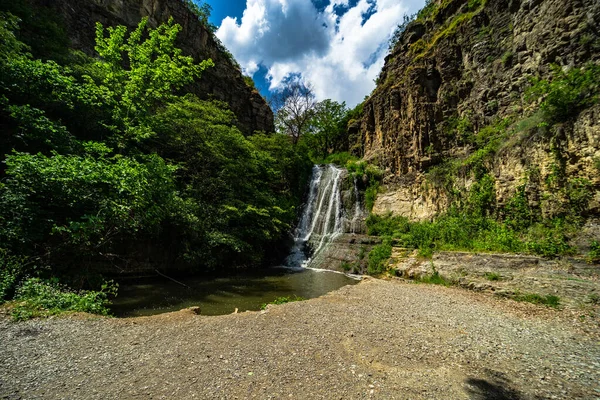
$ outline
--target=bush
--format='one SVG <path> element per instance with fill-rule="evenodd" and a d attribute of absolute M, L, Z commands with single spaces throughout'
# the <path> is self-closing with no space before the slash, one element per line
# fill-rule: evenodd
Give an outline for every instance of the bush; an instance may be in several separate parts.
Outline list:
<path fill-rule="evenodd" d="M 389 260 L 391 256 L 392 252 L 391 240 L 389 238 L 385 238 L 383 243 L 374 247 L 370 252 L 368 256 L 368 269 L 367 271 L 369 275 L 378 275 L 384 273 L 387 269 Z"/>
<path fill-rule="evenodd" d="M 485 275 L 486 279 L 490 281 L 498 281 L 502 278 L 501 277 L 498 273 L 490 272 L 486 272 Z"/>
<path fill-rule="evenodd" d="M 354 163 L 358 160 L 356 157 L 347 152 L 341 152 L 335 153 L 329 155 L 323 162 L 325 164 L 333 164 L 337 165 L 341 167 L 345 167 L 349 163 Z"/>
<path fill-rule="evenodd" d="M 243 77 L 244 81 L 248 87 L 252 89 L 256 89 L 255 83 L 252 77 L 245 75 Z"/>
<path fill-rule="evenodd" d="M 25 259 L 22 257 L 17 257 L 12 255 L 5 249 L 0 248 L 0 303 L 11 298 L 21 276 L 22 276 L 24 268 L 23 264 Z"/>
<path fill-rule="evenodd" d="M 261 310 L 265 310 L 268 305 L 270 304 L 279 305 L 287 303 L 306 300 L 305 298 L 295 295 L 293 295 L 288 297 L 286 296 L 279 297 L 272 301 L 268 303 L 263 303 L 260 308 Z"/>
<path fill-rule="evenodd" d="M 536 224 L 532 226 L 527 234 L 527 239 L 526 247 L 531 252 L 546 257 L 552 258 L 564 255 L 571 255 L 576 251 L 568 242 L 567 232 L 570 227 L 562 220 L 554 220 Z"/>
<path fill-rule="evenodd" d="M 30 278 L 23 283 L 17 290 L 15 294 L 15 306 L 12 311 L 12 315 L 15 320 L 24 320 L 36 317 L 45 317 L 69 311 L 78 312 L 84 312 L 102 315 L 109 315 L 108 305 L 111 303 L 107 300 L 109 295 L 116 295 L 118 285 L 111 281 L 104 284 L 100 291 L 83 291 L 75 292 L 70 290 L 65 286 L 59 284 L 55 281 L 44 281 L 38 278 Z"/>
<path fill-rule="evenodd" d="M 572 68 L 566 72 L 559 66 L 554 66 L 551 80 L 534 79 L 532 87 L 528 90 L 527 95 L 528 99 L 533 100 L 543 98 L 540 107 L 545 116 L 549 123 L 558 123 L 567 121 L 577 116 L 578 112 L 588 106 L 597 102 L 599 98 L 600 85 L 600 66 L 591 63 L 581 68 Z"/>
<path fill-rule="evenodd" d="M 592 241 L 590 245 L 590 251 L 588 252 L 587 259 L 588 263 L 592 264 L 596 263 L 600 263 L 600 242 L 598 241 Z"/>

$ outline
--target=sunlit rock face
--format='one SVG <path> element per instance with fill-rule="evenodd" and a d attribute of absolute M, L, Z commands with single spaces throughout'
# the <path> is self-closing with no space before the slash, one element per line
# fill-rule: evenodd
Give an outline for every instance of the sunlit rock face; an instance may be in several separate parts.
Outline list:
<path fill-rule="evenodd" d="M 475 136 L 485 127 L 505 118 L 524 119 L 534 107 L 524 97 L 533 77 L 549 78 L 554 64 L 566 69 L 600 61 L 600 40 L 597 29 L 600 18 L 600 3 L 596 0 L 488 0 L 471 9 L 467 0 L 434 0 L 437 10 L 434 17 L 410 24 L 387 59 L 376 88 L 364 104 L 362 120 L 349 127 L 349 132 L 356 140 L 355 153 L 381 166 L 386 172 L 387 193 L 379 195 L 373 211 L 379 215 L 389 212 L 416 220 L 430 219 L 447 209 L 450 202 L 448 190 L 433 179 L 425 179 L 425 173 L 448 160 L 467 158 L 474 149 L 457 135 L 456 123 L 468 121 Z M 514 140 L 503 144 L 487 167 L 495 181 L 497 207 L 504 205 L 525 181 L 527 194 L 545 216 L 551 216 L 558 201 L 549 201 L 545 183 L 553 171 L 558 150 L 568 179 L 580 178 L 591 182 L 594 193 L 586 213 L 593 215 L 600 214 L 600 174 L 594 161 L 600 157 L 600 108 L 596 104 L 557 128 L 552 137 L 532 134 L 522 141 L 517 135 Z M 473 176 L 459 172 L 453 187 L 457 190 L 467 190 L 473 182 Z"/>
<path fill-rule="evenodd" d="M 106 26 L 124 25 L 133 28 L 139 23 L 142 17 L 148 17 L 150 26 L 155 27 L 173 17 L 174 21 L 183 27 L 178 37 L 178 45 L 186 55 L 192 55 L 197 61 L 211 58 L 216 66 L 206 70 L 200 80 L 187 89 L 204 99 L 213 98 L 228 103 L 237 118 L 237 125 L 244 134 L 251 134 L 255 131 L 274 132 L 273 112 L 258 91 L 247 86 L 240 70 L 218 44 L 213 36 L 194 14 L 190 12 L 182 0 L 32 0 L 36 3 L 53 8 L 64 18 L 68 34 L 72 42 L 72 46 L 89 54 L 94 54 L 95 38 L 95 23 L 99 22 Z"/>

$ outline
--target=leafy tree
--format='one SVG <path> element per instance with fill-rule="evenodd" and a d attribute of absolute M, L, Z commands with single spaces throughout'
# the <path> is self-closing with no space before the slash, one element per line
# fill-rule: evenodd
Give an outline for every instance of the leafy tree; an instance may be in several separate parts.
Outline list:
<path fill-rule="evenodd" d="M 301 136 L 307 131 L 310 121 L 314 114 L 317 103 L 311 84 L 306 85 L 297 79 L 291 79 L 283 88 L 272 96 L 271 101 L 271 106 L 276 110 L 275 119 L 275 123 L 277 131 L 288 135 L 292 138 L 292 143 L 297 144 Z"/>
<path fill-rule="evenodd" d="M 335 149 L 335 145 L 338 139 L 345 134 L 347 128 L 344 124 L 344 120 L 347 113 L 345 102 L 339 103 L 333 100 L 327 99 L 316 104 L 313 116 L 309 122 L 311 135 L 309 141 L 313 150 L 317 154 L 324 159 Z"/>
<path fill-rule="evenodd" d="M 101 78 L 100 89 L 104 91 L 113 109 L 113 118 L 118 131 L 123 130 L 124 139 L 140 140 L 153 135 L 147 122 L 152 110 L 174 98 L 174 91 L 200 77 L 203 70 L 215 64 L 209 59 L 195 65 L 192 57 L 182 55 L 181 50 L 174 46 L 177 35 L 181 30 L 181 26 L 174 23 L 171 17 L 168 22 L 152 30 L 147 29 L 147 18 L 144 18 L 126 40 L 127 29 L 123 26 L 109 27 L 107 38 L 101 24 L 97 23 L 96 34 L 96 50 L 102 59 L 95 66 L 100 73 Z M 142 40 L 146 33 L 148 39 Z M 128 64 L 128 69 L 122 66 Z M 123 146 L 124 142 L 118 143 Z"/>

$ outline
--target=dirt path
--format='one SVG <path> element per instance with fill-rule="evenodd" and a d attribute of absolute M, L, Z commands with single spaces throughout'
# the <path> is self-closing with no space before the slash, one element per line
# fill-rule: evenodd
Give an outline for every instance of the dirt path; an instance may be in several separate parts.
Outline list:
<path fill-rule="evenodd" d="M 0 398 L 17 399 L 162 399 L 360 399 L 371 398 L 394 399 L 593 399 L 600 398 L 600 334 L 591 322 L 583 326 L 576 311 L 555 311 L 458 289 L 368 279 L 359 285 L 347 287 L 321 298 L 269 308 L 266 312 L 253 312 L 217 317 L 202 317 L 186 311 L 154 317 L 131 319 L 55 319 L 14 323 L 0 319 Z"/>

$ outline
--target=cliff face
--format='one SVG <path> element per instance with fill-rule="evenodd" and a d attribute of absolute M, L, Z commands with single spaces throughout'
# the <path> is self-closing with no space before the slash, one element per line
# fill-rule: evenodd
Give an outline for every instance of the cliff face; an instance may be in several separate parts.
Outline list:
<path fill-rule="evenodd" d="M 130 28 L 136 27 L 142 17 L 149 17 L 149 26 L 154 27 L 167 21 L 171 16 L 183 28 L 178 37 L 178 45 L 185 54 L 193 56 L 197 61 L 211 57 L 216 66 L 206 70 L 200 80 L 189 89 L 201 98 L 211 97 L 228 103 L 238 120 L 238 127 L 246 134 L 250 134 L 256 130 L 274 131 L 273 114 L 269 106 L 257 91 L 250 88 L 246 85 L 239 69 L 232 62 L 215 41 L 213 36 L 181 0 L 33 0 L 37 4 L 55 9 L 64 18 L 68 34 L 71 39 L 73 47 L 89 54 L 93 54 L 95 42 L 95 23 L 99 22 L 106 26 L 124 25 Z"/>
<path fill-rule="evenodd" d="M 447 208 L 450 200 L 447 188 L 434 185 L 425 176 L 432 167 L 454 159 L 464 159 L 473 154 L 475 147 L 460 138 L 461 123 L 476 136 L 483 128 L 510 116 L 513 121 L 530 117 L 534 106 L 525 100 L 525 91 L 531 84 L 530 77 L 549 78 L 554 64 L 566 69 L 600 61 L 600 3 L 595 0 L 436 0 L 429 8 L 429 14 L 408 25 L 397 46 L 387 58 L 376 89 L 364 105 L 364 111 L 359 130 L 358 152 L 366 159 L 376 162 L 386 171 L 386 193 L 380 194 L 374 208 L 375 213 L 391 212 L 417 220 L 430 218 Z M 497 204 L 502 206 L 526 180 L 530 192 L 544 214 L 552 214 L 553 201 L 549 201 L 543 182 L 547 182 L 555 168 L 558 148 L 565 175 L 570 178 L 580 178 L 590 182 L 593 193 L 586 212 L 594 215 L 600 212 L 600 171 L 597 165 L 600 158 L 600 108 L 596 105 L 576 113 L 571 120 L 554 127 L 550 135 L 528 133 L 502 145 L 486 165 L 495 180 Z M 468 188 L 474 178 L 466 173 L 457 179 L 454 187 Z"/>

